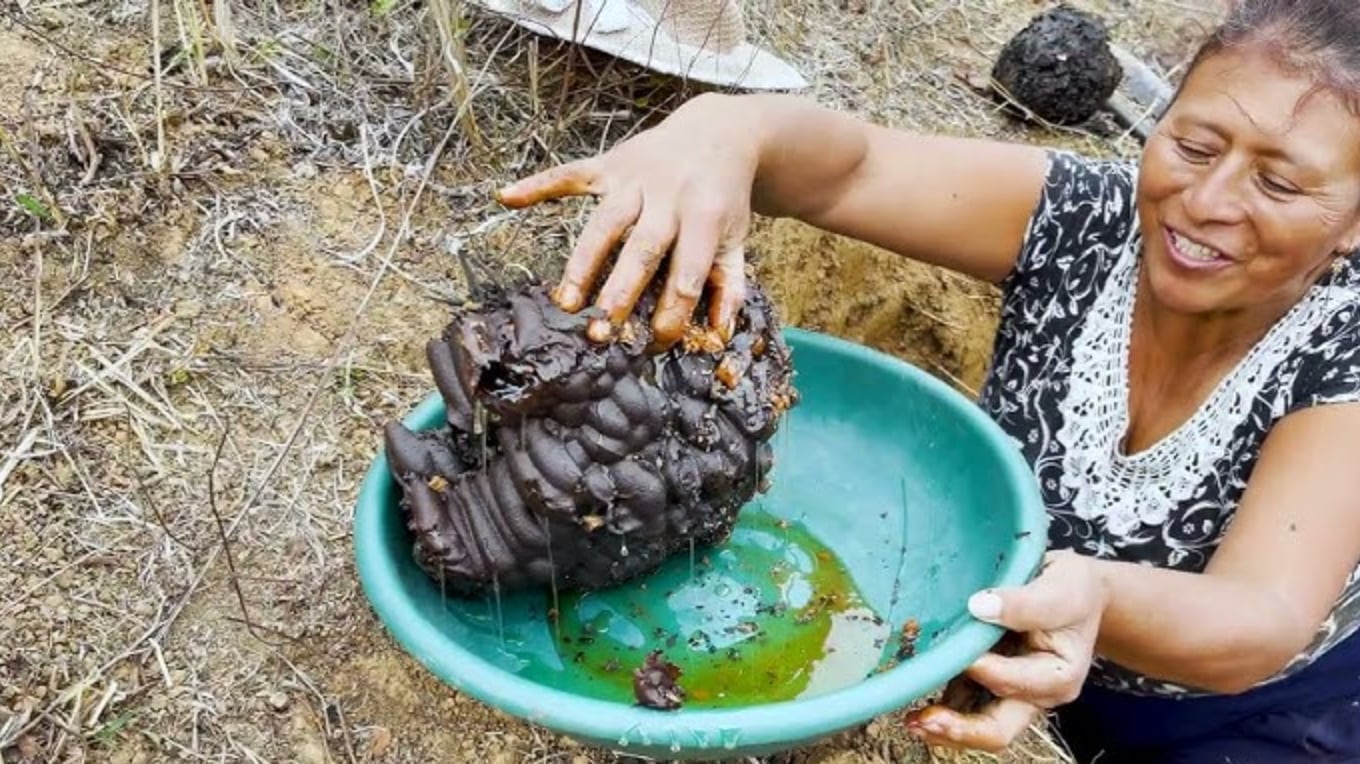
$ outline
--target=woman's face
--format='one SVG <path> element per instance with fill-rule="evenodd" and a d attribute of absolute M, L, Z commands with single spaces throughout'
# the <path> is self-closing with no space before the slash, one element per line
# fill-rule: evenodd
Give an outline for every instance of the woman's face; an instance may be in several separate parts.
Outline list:
<path fill-rule="evenodd" d="M 1306 78 L 1285 72 L 1259 51 L 1245 50 L 1219 53 L 1204 60 L 1194 69 L 1145 148 L 1140 172 L 1138 205 L 1144 234 L 1146 273 L 1159 305 L 1183 313 L 1212 313 L 1282 309 L 1295 302 L 1331 263 L 1335 253 L 1360 247 L 1360 121 L 1339 98 Z"/>

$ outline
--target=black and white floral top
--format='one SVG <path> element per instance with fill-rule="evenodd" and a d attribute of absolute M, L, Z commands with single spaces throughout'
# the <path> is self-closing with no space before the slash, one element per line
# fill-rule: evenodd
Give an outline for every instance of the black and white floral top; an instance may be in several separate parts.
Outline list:
<path fill-rule="evenodd" d="M 1229 525 L 1266 435 L 1278 419 L 1305 406 L 1360 400 L 1360 280 L 1353 266 L 1330 274 L 1268 332 L 1182 426 L 1143 452 L 1127 456 L 1121 446 L 1127 427 L 1127 352 L 1141 250 L 1136 202 L 1137 164 L 1085 158 L 1054 151 L 1042 197 L 1029 224 L 1017 266 L 1005 283 L 1001 320 L 990 371 L 981 395 L 981 405 L 1018 444 L 1034 471 L 1050 515 L 1050 547 L 1187 571 L 1202 571 Z M 1357 567 L 1336 606 L 1309 649 L 1295 659 L 1280 676 L 1291 674 L 1360 627 L 1360 571 Z M 1198 691 L 1143 676 L 1099 659 L 1090 674 L 1093 685 L 1145 695 L 1199 695 Z"/>

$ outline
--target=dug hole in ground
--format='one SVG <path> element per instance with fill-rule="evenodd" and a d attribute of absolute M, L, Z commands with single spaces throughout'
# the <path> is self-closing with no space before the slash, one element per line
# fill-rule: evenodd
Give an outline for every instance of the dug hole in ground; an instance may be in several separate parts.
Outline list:
<path fill-rule="evenodd" d="M 402 414 L 431 389 L 423 349 L 465 287 L 458 251 L 489 267 L 555 273 L 591 206 L 579 201 L 509 215 L 490 199 L 498 184 L 551 162 L 590 154 L 649 126 L 695 91 L 601 55 L 570 51 L 501 20 L 448 2 L 269 3 L 107 0 L 76 4 L 27 0 L 0 13 L 0 261 L 5 287 L 0 293 L 0 440 L 0 671 L 0 757 L 7 762 L 593 762 L 613 759 L 497 713 L 437 682 L 386 636 L 360 591 L 351 554 L 349 514 L 383 424 Z M 1074 129 L 1019 124 L 971 86 L 1037 9 L 1028 1 L 818 0 L 793 4 L 762 0 L 746 10 L 751 33 L 801 69 L 818 100 L 896 127 L 1031 141 L 1104 155 L 1133 155 L 1139 144 L 1108 118 Z M 994 290 L 795 223 L 759 221 L 749 249 L 786 322 L 842 336 L 901 356 L 971 394 L 981 383 L 996 317 Z M 1102 14 L 1123 46 L 1173 72 L 1214 17 L 1212 3 L 1130 3 L 1091 0 L 1078 6 Z M 782 760 L 830 762 L 990 761 L 992 756 L 927 751 L 907 738 L 893 715 Z M 1000 760 L 1063 762 L 1061 749 L 1039 728 Z"/>

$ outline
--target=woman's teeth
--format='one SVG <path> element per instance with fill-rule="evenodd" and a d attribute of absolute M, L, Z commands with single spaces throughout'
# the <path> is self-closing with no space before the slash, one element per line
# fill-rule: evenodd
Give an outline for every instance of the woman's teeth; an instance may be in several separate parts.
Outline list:
<path fill-rule="evenodd" d="M 1222 257 L 1216 250 L 1192 241 L 1173 232 L 1171 236 L 1173 243 L 1178 250 L 1189 259 L 1206 262 L 1216 260 Z"/>

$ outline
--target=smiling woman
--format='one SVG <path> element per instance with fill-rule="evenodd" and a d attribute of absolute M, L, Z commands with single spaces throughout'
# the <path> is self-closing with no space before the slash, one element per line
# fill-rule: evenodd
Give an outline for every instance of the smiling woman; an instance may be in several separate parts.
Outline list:
<path fill-rule="evenodd" d="M 1203 48 L 1138 163 L 1102 160 L 1032 147 L 891 130 L 787 96 L 705 96 L 688 103 L 659 126 L 601 154 L 546 171 L 502 190 L 502 202 L 518 207 L 573 193 L 601 197 L 554 295 L 561 307 L 577 312 L 608 269 L 595 302 L 608 318 L 591 333 L 600 342 L 633 310 L 642 286 L 662 268 L 667 286 L 652 320 L 662 344 L 680 337 L 707 285 L 707 321 L 724 331 L 745 290 L 743 249 L 751 213 L 788 216 L 1001 285 L 1004 301 L 992 362 L 979 403 L 1011 437 L 1032 468 L 1050 514 L 1050 566 L 1029 586 L 974 595 L 972 614 L 1025 635 L 1019 655 L 987 655 L 967 672 L 998 698 L 971 714 L 939 705 L 909 716 L 908 727 L 931 742 L 991 749 L 1006 747 L 1042 710 L 1057 709 L 1062 733 L 1082 763 L 1355 761 L 1360 751 L 1360 475 L 1353 465 L 1360 441 L 1360 186 L 1360 5 L 1351 0 L 1241 0 Z"/>

